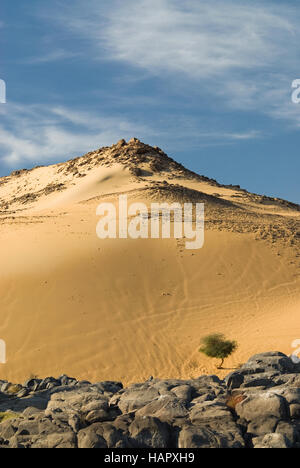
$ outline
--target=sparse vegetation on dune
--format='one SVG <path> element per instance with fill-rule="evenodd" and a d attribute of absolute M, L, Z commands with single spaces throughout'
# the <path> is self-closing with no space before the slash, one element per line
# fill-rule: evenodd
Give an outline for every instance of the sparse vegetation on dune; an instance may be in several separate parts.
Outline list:
<path fill-rule="evenodd" d="M 236 341 L 231 341 L 226 339 L 224 335 L 220 334 L 212 334 L 202 338 L 202 346 L 198 351 L 209 357 L 213 358 L 217 358 L 221 360 L 221 363 L 216 367 L 221 370 L 225 359 L 231 355 L 237 348 L 238 346 Z"/>

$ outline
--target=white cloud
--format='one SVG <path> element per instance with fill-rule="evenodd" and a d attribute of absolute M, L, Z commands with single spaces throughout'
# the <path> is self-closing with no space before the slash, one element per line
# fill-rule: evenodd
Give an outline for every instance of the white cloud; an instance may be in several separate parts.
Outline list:
<path fill-rule="evenodd" d="M 212 100 L 220 100 L 221 105 L 233 109 L 258 111 L 276 118 L 280 115 L 289 122 L 293 121 L 294 112 L 279 112 L 288 104 L 290 83 L 298 76 L 300 32 L 299 28 L 300 11 L 284 3 L 265 1 L 246 2 L 242 0 L 188 0 L 184 2 L 180 0 L 131 0 L 124 1 L 118 0 L 103 3 L 93 0 L 87 4 L 77 0 L 56 18 L 64 28 L 88 40 L 92 48 L 91 57 L 95 60 L 114 60 L 126 63 L 152 75 L 161 77 L 174 87 L 186 87 L 186 94 L 194 93 L 196 88 L 199 96 L 211 96 Z M 274 93 L 278 95 L 276 103 L 271 99 Z"/>
<path fill-rule="evenodd" d="M 73 156 L 83 154 L 88 151 L 115 143 L 122 137 L 129 138 L 138 134 L 146 136 L 151 131 L 145 126 L 115 116 L 101 117 L 97 116 L 92 113 L 78 112 L 63 107 L 51 108 L 42 105 L 24 106 L 16 104 L 8 104 L 1 108 L 0 141 L 0 159 L 8 165 L 17 167 L 21 164 L 34 163 L 42 163 L 54 159 L 67 159 Z"/>
<path fill-rule="evenodd" d="M 246 4 L 240 1 L 212 1 L 185 2 L 182 8 L 182 1 L 160 0 L 138 0 L 131 0 L 112 12 L 102 38 L 106 43 L 110 53 L 118 59 L 122 59 L 144 68 L 165 71 L 182 72 L 191 76 L 205 78 L 236 69 L 253 70 L 253 68 L 271 66 L 286 57 L 286 50 L 281 41 L 291 40 L 296 30 L 295 25 L 284 15 L 278 15 L 258 4 Z"/>
<path fill-rule="evenodd" d="M 181 0 L 142 0 L 112 1 L 104 6 L 93 0 L 87 5 L 80 1 L 74 2 L 77 6 L 66 12 L 60 19 L 65 26 L 89 38 L 98 50 L 98 58 L 103 58 L 104 53 L 109 58 L 125 61 L 153 72 L 182 72 L 194 78 L 214 76 L 235 69 L 252 70 L 259 67 L 264 68 L 278 64 L 279 59 L 286 61 L 287 54 L 286 46 L 288 41 L 297 44 L 298 26 L 294 11 L 288 9 L 285 5 L 279 6 L 262 2 L 246 3 L 240 0 L 212 0 L 208 2 L 203 0 L 182 2 Z"/>
<path fill-rule="evenodd" d="M 300 126 L 300 106 L 291 103 L 291 83 L 299 74 L 300 13 L 284 3 L 265 1 L 247 3 L 243 0 L 125 0 L 112 0 L 103 3 L 98 0 L 63 2 L 53 0 L 50 7 L 41 7 L 45 21 L 50 18 L 60 25 L 64 48 L 56 48 L 55 38 L 49 42 L 54 48 L 44 55 L 27 59 L 30 63 L 54 62 L 80 56 L 87 60 L 112 60 L 132 66 L 120 75 L 120 81 L 128 78 L 132 69 L 136 79 L 154 76 L 164 81 L 171 93 L 158 91 L 151 96 L 132 95 L 132 88 L 126 97 L 122 92 L 112 95 L 110 109 L 96 112 L 59 106 L 5 104 L 0 110 L 0 161 L 12 166 L 69 158 L 100 146 L 112 144 L 123 137 L 128 138 L 135 136 L 171 150 L 209 144 L 226 144 L 263 137 L 263 133 L 253 129 L 236 130 L 236 120 L 232 123 L 218 111 L 226 110 L 256 112 Z M 157 108 L 156 120 L 152 110 L 141 117 L 133 117 L 135 110 L 148 109 L 150 105 Z M 205 110 L 215 111 L 216 118 L 204 118 Z M 201 105 L 201 116 L 193 118 L 195 109 Z M 180 101 L 176 108 L 176 95 Z M 115 115 L 116 110 L 124 112 Z M 184 93 L 188 98 L 184 103 Z M 90 93 L 98 92 L 91 88 Z"/>
<path fill-rule="evenodd" d="M 67 51 L 62 49 L 55 49 L 57 50 L 52 50 L 48 52 L 46 52 L 42 55 L 38 56 L 35 56 L 24 59 L 24 63 L 33 65 L 47 63 L 55 62 L 59 61 L 63 61 L 74 58 L 79 57 L 79 53 Z"/>
<path fill-rule="evenodd" d="M 138 137 L 143 141 L 167 148 L 172 151 L 185 148 L 188 140 L 190 145 L 195 144 L 199 145 L 227 143 L 260 137 L 260 133 L 254 130 L 237 132 L 229 130 L 205 130 L 209 126 L 184 116 L 174 120 L 166 118 L 148 125 L 140 120 L 132 120 L 118 116 L 100 114 L 58 106 L 48 107 L 44 105 L 25 106 L 10 103 L 0 108 L 1 121 L 0 126 L 0 161 L 11 167 L 19 168 L 23 165 L 40 164 L 54 160 L 65 160 L 103 146 L 109 146 L 122 138 L 129 139 L 133 137 Z"/>

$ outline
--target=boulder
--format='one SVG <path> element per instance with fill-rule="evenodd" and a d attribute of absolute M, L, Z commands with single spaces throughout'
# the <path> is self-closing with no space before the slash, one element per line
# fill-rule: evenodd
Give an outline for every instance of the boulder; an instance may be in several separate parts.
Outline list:
<path fill-rule="evenodd" d="M 273 371 L 278 371 L 284 374 L 284 373 L 293 372 L 295 368 L 294 364 L 291 359 L 284 354 L 280 352 L 269 352 L 255 355 L 250 358 L 246 364 L 241 367 L 240 372 L 247 371 L 253 371 L 253 373 L 257 373 L 260 371 L 264 372 Z"/>
<path fill-rule="evenodd" d="M 99 448 L 107 448 L 107 444 L 103 436 L 103 426 L 99 423 L 97 423 L 79 431 L 78 436 L 78 448 L 84 449 Z"/>
<path fill-rule="evenodd" d="M 238 416 L 248 421 L 252 421 L 258 418 L 264 418 L 273 417 L 279 419 L 286 419 L 289 415 L 289 411 L 288 406 L 286 400 L 282 397 L 273 393 L 265 391 L 267 392 L 260 392 L 256 394 L 255 393 L 248 395 L 246 399 L 240 402 L 236 405 L 235 410 Z"/>
<path fill-rule="evenodd" d="M 171 421 L 177 418 L 187 417 L 188 413 L 185 402 L 178 398 L 174 395 L 162 395 L 145 406 L 144 406 L 136 412 L 136 416 L 152 416 L 158 418 L 162 421 Z"/>
<path fill-rule="evenodd" d="M 264 435 L 266 436 L 255 438 L 253 441 L 253 445 L 255 449 L 268 448 L 283 449 L 290 448 L 290 445 L 288 439 L 282 434 L 275 433 L 272 433 L 268 434 Z"/>
<path fill-rule="evenodd" d="M 100 393 L 93 390 L 81 391 L 58 392 L 53 394 L 45 412 L 45 415 L 53 418 L 62 420 L 71 424 L 70 419 L 71 418 L 77 417 L 88 424 L 92 424 L 96 422 L 105 421 L 109 421 L 115 417 L 116 417 L 116 410 L 109 407 L 109 401 L 107 397 Z"/>
<path fill-rule="evenodd" d="M 9 420 L 4 423 L 0 424 L 0 433 L 2 438 L 8 441 L 10 448 L 77 448 L 77 439 L 73 430 L 66 424 L 58 423 L 44 416 L 45 415 L 41 413 L 34 418 L 28 419 L 21 418 L 14 420 Z"/>
<path fill-rule="evenodd" d="M 300 404 L 296 403 L 298 404 L 291 404 L 290 407 L 290 415 L 292 420 L 294 419 L 299 420 L 300 418 Z"/>
<path fill-rule="evenodd" d="M 40 385 L 42 381 L 41 379 L 34 378 L 26 381 L 23 386 L 29 390 L 29 391 L 34 392 L 38 390 Z"/>
<path fill-rule="evenodd" d="M 202 376 L 190 380 L 168 379 L 164 380 L 152 378 L 124 389 L 121 383 L 111 381 L 91 383 L 74 379 L 65 375 L 58 378 L 30 379 L 22 386 L 0 380 L 0 448 L 170 448 L 277 448 L 300 447 L 300 377 L 297 366 L 284 354 L 277 352 L 254 355 L 245 365 L 230 374 L 222 382 L 217 376 Z"/>
<path fill-rule="evenodd" d="M 139 409 L 147 405 L 160 396 L 158 390 L 148 384 L 136 387 L 134 386 L 127 389 L 121 395 L 119 400 L 118 405 L 122 413 L 128 413 Z"/>
<path fill-rule="evenodd" d="M 225 378 L 225 382 L 229 390 L 237 389 L 240 388 L 244 381 L 244 376 L 242 373 L 238 372 L 232 372 Z"/>
<path fill-rule="evenodd" d="M 278 424 L 278 418 L 268 415 L 270 416 L 265 416 L 255 415 L 257 416 L 247 423 L 247 434 L 248 434 L 250 438 L 256 437 L 268 434 L 269 433 L 275 432 L 276 428 Z"/>
<path fill-rule="evenodd" d="M 192 390 L 191 386 L 187 385 L 180 385 L 176 387 L 175 386 L 172 390 L 171 388 L 171 392 L 175 394 L 178 399 L 183 400 L 183 402 L 187 404 L 191 401 L 192 397 Z"/>
<path fill-rule="evenodd" d="M 300 429 L 299 425 L 289 422 L 284 421 L 280 421 L 277 425 L 276 430 L 275 432 L 283 435 L 287 440 L 291 448 L 292 447 L 296 447 L 300 441 Z"/>
<path fill-rule="evenodd" d="M 203 423 L 208 420 L 223 419 L 227 419 L 232 420 L 232 415 L 230 410 L 224 403 L 216 401 L 207 401 L 202 403 L 194 405 L 190 410 L 189 417 L 192 423 L 195 424 Z"/>
<path fill-rule="evenodd" d="M 207 424 L 201 424 L 199 425 L 187 425 L 180 431 L 178 442 L 178 448 L 182 449 L 201 448 L 205 449 L 210 448 L 243 448 L 245 445 L 239 429 L 233 426 L 229 427 L 224 426 L 220 426 L 219 429 L 214 428 Z"/>
<path fill-rule="evenodd" d="M 139 448 L 166 448 L 170 447 L 170 427 L 168 424 L 161 421 L 157 418 L 148 416 L 137 416 L 129 427 L 129 431 L 134 447 Z"/>

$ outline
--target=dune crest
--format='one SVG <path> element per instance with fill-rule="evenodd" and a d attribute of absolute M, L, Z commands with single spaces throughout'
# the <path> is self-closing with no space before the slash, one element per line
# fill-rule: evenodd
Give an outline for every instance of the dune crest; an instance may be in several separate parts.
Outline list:
<path fill-rule="evenodd" d="M 205 373 L 216 373 L 215 364 L 198 353 L 200 337 L 211 332 L 221 332 L 239 342 L 239 350 L 227 361 L 228 367 L 235 367 L 250 355 L 272 349 L 279 349 L 288 354 L 292 353 L 291 343 L 300 337 L 299 311 L 300 301 L 300 206 L 284 200 L 253 194 L 237 186 L 226 186 L 188 170 L 169 157 L 160 149 L 133 139 L 128 143 L 122 140 L 111 147 L 105 147 L 64 163 L 15 172 L 0 179 L 0 336 L 7 343 L 7 363 L 0 366 L 0 378 L 20 382 L 32 374 L 41 376 L 66 374 L 91 381 L 120 380 L 126 384 L 144 380 L 152 375 L 158 378 L 190 378 Z M 183 240 L 167 239 L 131 239 L 99 240 L 96 235 L 96 208 L 102 200 L 116 202 L 120 194 L 127 194 L 129 199 L 149 204 L 154 201 L 205 202 L 205 245 L 200 251 L 185 250 Z M 217 371 L 222 378 L 229 370 Z"/>

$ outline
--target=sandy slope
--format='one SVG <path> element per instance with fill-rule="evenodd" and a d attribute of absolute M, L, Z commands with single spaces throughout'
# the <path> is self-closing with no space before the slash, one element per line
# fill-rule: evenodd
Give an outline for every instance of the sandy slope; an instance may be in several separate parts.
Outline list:
<path fill-rule="evenodd" d="M 243 362 L 253 353 L 273 349 L 292 353 L 291 342 L 300 337 L 299 214 L 297 207 L 279 200 L 266 199 L 232 187 L 224 187 L 182 169 L 156 150 L 134 141 L 127 145 L 122 144 L 87 155 L 76 161 L 13 175 L 0 180 L 0 337 L 7 342 L 8 363 L 0 366 L 0 377 L 13 381 L 21 381 L 33 374 L 39 376 L 67 374 L 90 380 L 121 380 L 125 383 L 142 380 L 152 375 L 159 377 L 194 377 L 204 372 L 216 374 L 215 364 L 198 353 L 200 337 L 211 332 L 222 332 L 239 342 L 240 348 L 226 364 L 229 369 Z M 96 208 L 101 200 L 116 201 L 116 194 L 127 192 L 132 199 L 148 203 L 158 199 L 186 201 L 190 198 L 206 201 L 206 227 L 204 248 L 197 251 L 186 250 L 181 240 L 99 240 L 96 235 Z M 134 172 L 137 166 L 143 172 L 137 176 Z M 176 184 L 187 188 L 183 192 Z M 155 154 L 159 154 L 160 168 Z"/>

